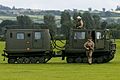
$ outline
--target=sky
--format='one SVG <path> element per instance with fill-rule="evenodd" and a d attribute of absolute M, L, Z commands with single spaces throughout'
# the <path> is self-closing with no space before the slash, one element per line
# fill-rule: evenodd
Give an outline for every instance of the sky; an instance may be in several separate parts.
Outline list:
<path fill-rule="evenodd" d="M 120 7 L 120 0 L 0 0 L 0 4 L 3 5 L 8 6 L 12 8 L 14 6 L 17 8 L 28 8 L 35 9 L 50 10 L 57 10 L 72 9 L 70 10 L 75 9 L 84 10 L 88 10 L 88 8 L 96 9 L 98 10 L 102 10 L 102 8 L 106 8 L 106 10 L 116 9 L 117 5 L 119 5 Z"/>

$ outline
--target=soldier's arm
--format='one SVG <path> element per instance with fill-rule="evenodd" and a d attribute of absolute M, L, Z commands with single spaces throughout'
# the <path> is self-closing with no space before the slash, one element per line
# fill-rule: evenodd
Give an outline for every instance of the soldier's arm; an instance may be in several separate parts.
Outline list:
<path fill-rule="evenodd" d="M 95 44 L 93 41 L 93 49 L 95 45 Z"/>
<path fill-rule="evenodd" d="M 83 26 L 83 21 L 82 20 L 80 21 L 81 25 L 80 28 L 84 27 Z"/>
<path fill-rule="evenodd" d="M 84 46 L 87 50 L 86 44 L 87 46 L 87 41 L 84 45 Z"/>
<path fill-rule="evenodd" d="M 93 50 L 95 45 L 93 41 L 92 40 L 92 48 Z"/>

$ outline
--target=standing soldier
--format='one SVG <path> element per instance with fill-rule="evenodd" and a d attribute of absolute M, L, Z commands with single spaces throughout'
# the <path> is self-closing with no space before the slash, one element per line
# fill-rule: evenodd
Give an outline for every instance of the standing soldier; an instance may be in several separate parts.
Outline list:
<path fill-rule="evenodd" d="M 91 66 L 92 62 L 92 56 L 94 49 L 94 41 L 93 43 L 91 36 L 89 39 L 88 37 L 88 41 L 84 44 L 84 46 L 86 50 L 86 55 L 88 59 L 88 62 Z"/>
<path fill-rule="evenodd" d="M 83 22 L 81 17 L 79 16 L 77 17 L 76 28 L 81 28 L 79 29 L 83 28 Z"/>

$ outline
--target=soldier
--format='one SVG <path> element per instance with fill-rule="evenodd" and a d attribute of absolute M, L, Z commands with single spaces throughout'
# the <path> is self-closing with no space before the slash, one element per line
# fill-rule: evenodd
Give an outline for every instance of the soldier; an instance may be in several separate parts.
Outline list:
<path fill-rule="evenodd" d="M 79 16 L 77 17 L 76 28 L 81 28 L 79 29 L 83 28 L 83 22 L 81 17 Z"/>
<path fill-rule="evenodd" d="M 93 43 L 91 36 L 89 39 L 88 37 L 88 41 L 84 44 L 84 46 L 86 50 L 86 55 L 88 59 L 88 62 L 91 66 L 92 62 L 92 56 L 94 49 L 94 41 Z"/>

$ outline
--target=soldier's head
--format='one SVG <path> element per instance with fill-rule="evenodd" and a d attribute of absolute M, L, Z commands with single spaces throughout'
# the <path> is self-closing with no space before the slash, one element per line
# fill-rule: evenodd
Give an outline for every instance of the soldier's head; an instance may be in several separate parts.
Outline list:
<path fill-rule="evenodd" d="M 88 37 L 88 41 L 92 41 L 92 37 Z"/>
<path fill-rule="evenodd" d="M 76 19 L 81 20 L 81 17 L 79 16 L 76 17 L 78 18 Z"/>

